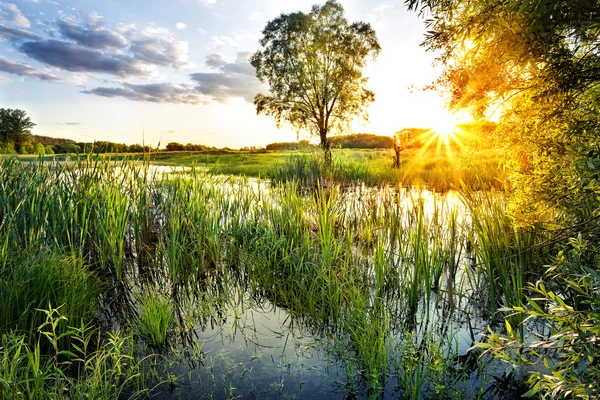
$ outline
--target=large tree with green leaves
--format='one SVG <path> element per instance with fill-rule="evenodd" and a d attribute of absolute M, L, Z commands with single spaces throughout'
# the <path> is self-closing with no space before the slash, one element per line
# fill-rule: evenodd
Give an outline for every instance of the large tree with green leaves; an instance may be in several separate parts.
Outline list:
<path fill-rule="evenodd" d="M 9 150 L 13 151 L 22 152 L 22 148 L 29 143 L 31 136 L 30 129 L 34 127 L 35 125 L 27 115 L 25 111 L 18 109 L 6 109 L 2 108 L 0 111 L 0 148 L 3 148 L 5 152 Z"/>
<path fill-rule="evenodd" d="M 345 17 L 343 7 L 334 0 L 330 0 L 321 6 L 315 5 L 309 14 L 299 12 L 281 15 L 268 23 L 262 33 L 261 49 L 252 56 L 251 63 L 254 67 L 258 78 L 269 86 L 270 95 L 257 94 L 254 101 L 258 113 L 272 116 L 278 125 L 285 120 L 298 130 L 306 130 L 317 135 L 328 160 L 330 160 L 330 133 L 341 132 L 356 115 L 368 118 L 366 106 L 374 100 L 374 93 L 366 88 L 367 78 L 361 73 L 367 62 L 378 55 L 380 48 L 375 32 L 368 23 L 360 22 L 349 23 Z"/>

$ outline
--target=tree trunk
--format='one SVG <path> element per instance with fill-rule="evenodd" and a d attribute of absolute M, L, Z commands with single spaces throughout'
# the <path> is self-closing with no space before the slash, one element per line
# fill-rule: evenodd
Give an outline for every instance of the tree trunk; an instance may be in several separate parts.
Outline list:
<path fill-rule="evenodd" d="M 394 146 L 395 156 L 394 161 L 393 168 L 397 168 L 396 169 L 400 168 L 400 156 L 401 150 L 399 146 L 395 145 Z"/>
<path fill-rule="evenodd" d="M 327 137 L 327 132 L 328 132 L 326 128 L 321 128 L 320 131 L 320 138 L 321 142 L 320 144 L 324 152 L 325 165 L 327 168 L 331 167 L 332 161 L 331 149 L 331 145 L 330 141 Z"/>

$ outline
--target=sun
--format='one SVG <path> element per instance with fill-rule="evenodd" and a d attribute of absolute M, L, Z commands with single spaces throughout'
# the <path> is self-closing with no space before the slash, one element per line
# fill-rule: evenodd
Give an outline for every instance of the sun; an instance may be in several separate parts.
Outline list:
<path fill-rule="evenodd" d="M 435 120 L 430 123 L 430 127 L 433 133 L 437 136 L 438 140 L 444 143 L 448 143 L 454 136 L 455 131 L 457 130 L 458 120 L 453 114 L 447 113 L 444 114 L 440 113 Z"/>
<path fill-rule="evenodd" d="M 428 129 L 420 136 L 419 140 L 423 144 L 419 152 L 420 159 L 428 154 L 432 154 L 429 149 L 435 149 L 433 154 L 453 160 L 455 156 L 454 151 L 464 149 L 460 136 L 464 134 L 460 126 L 465 121 L 459 115 L 453 114 L 444 109 L 437 113 L 428 122 Z"/>

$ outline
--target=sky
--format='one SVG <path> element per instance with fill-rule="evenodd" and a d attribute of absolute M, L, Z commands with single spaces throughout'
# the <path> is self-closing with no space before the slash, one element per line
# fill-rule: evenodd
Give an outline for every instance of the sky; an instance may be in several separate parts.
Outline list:
<path fill-rule="evenodd" d="M 252 101 L 256 93 L 267 93 L 268 89 L 258 81 L 248 60 L 249 56 L 260 48 L 259 40 L 266 23 L 283 13 L 299 11 L 308 12 L 316 0 L 101 0 L 0 0 L 0 107 L 24 109 L 36 124 L 32 134 L 86 141 L 103 140 L 129 144 L 145 142 L 154 146 L 171 142 L 203 144 L 210 146 L 237 148 L 310 138 L 306 132 L 297 133 L 288 126 L 277 127 L 271 117 L 256 114 Z M 349 133 L 369 133 L 389 135 L 405 127 L 429 127 L 449 117 L 443 107 L 444 101 L 437 93 L 418 89 L 432 82 L 441 71 L 433 65 L 435 56 L 419 46 L 426 30 L 422 18 L 406 9 L 402 0 L 341 0 L 348 21 L 369 21 L 376 31 L 382 49 L 380 55 L 363 72 L 369 79 L 367 87 L 375 92 L 376 100 L 369 107 L 369 122 L 354 120 Z"/>

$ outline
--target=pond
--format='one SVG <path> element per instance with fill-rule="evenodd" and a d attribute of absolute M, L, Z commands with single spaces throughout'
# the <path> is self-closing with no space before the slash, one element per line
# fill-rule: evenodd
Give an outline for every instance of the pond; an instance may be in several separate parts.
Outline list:
<path fill-rule="evenodd" d="M 531 240 L 526 234 L 510 228 L 502 194 L 490 192 L 451 192 L 441 195 L 420 189 L 319 186 L 305 189 L 293 183 L 276 184 L 266 181 L 209 175 L 200 170 L 173 170 L 126 163 L 118 165 L 7 166 L 6 189 L 22 195 L 23 206 L 5 213 L 11 216 L 3 226 L 15 245 L 65 249 L 103 280 L 97 321 L 103 332 L 118 330 L 132 335 L 136 358 L 147 367 L 143 377 L 153 399 L 229 398 L 500 398 L 508 383 L 494 378 L 503 376 L 505 367 L 472 345 L 484 339 L 489 326 L 502 330 L 505 320 L 499 309 L 519 305 L 531 258 L 516 245 Z M 522 337 L 541 328 L 523 324 Z M 505 319 L 518 327 L 519 314 Z M 133 387 L 121 397 L 127 398 L 136 392 Z"/>

